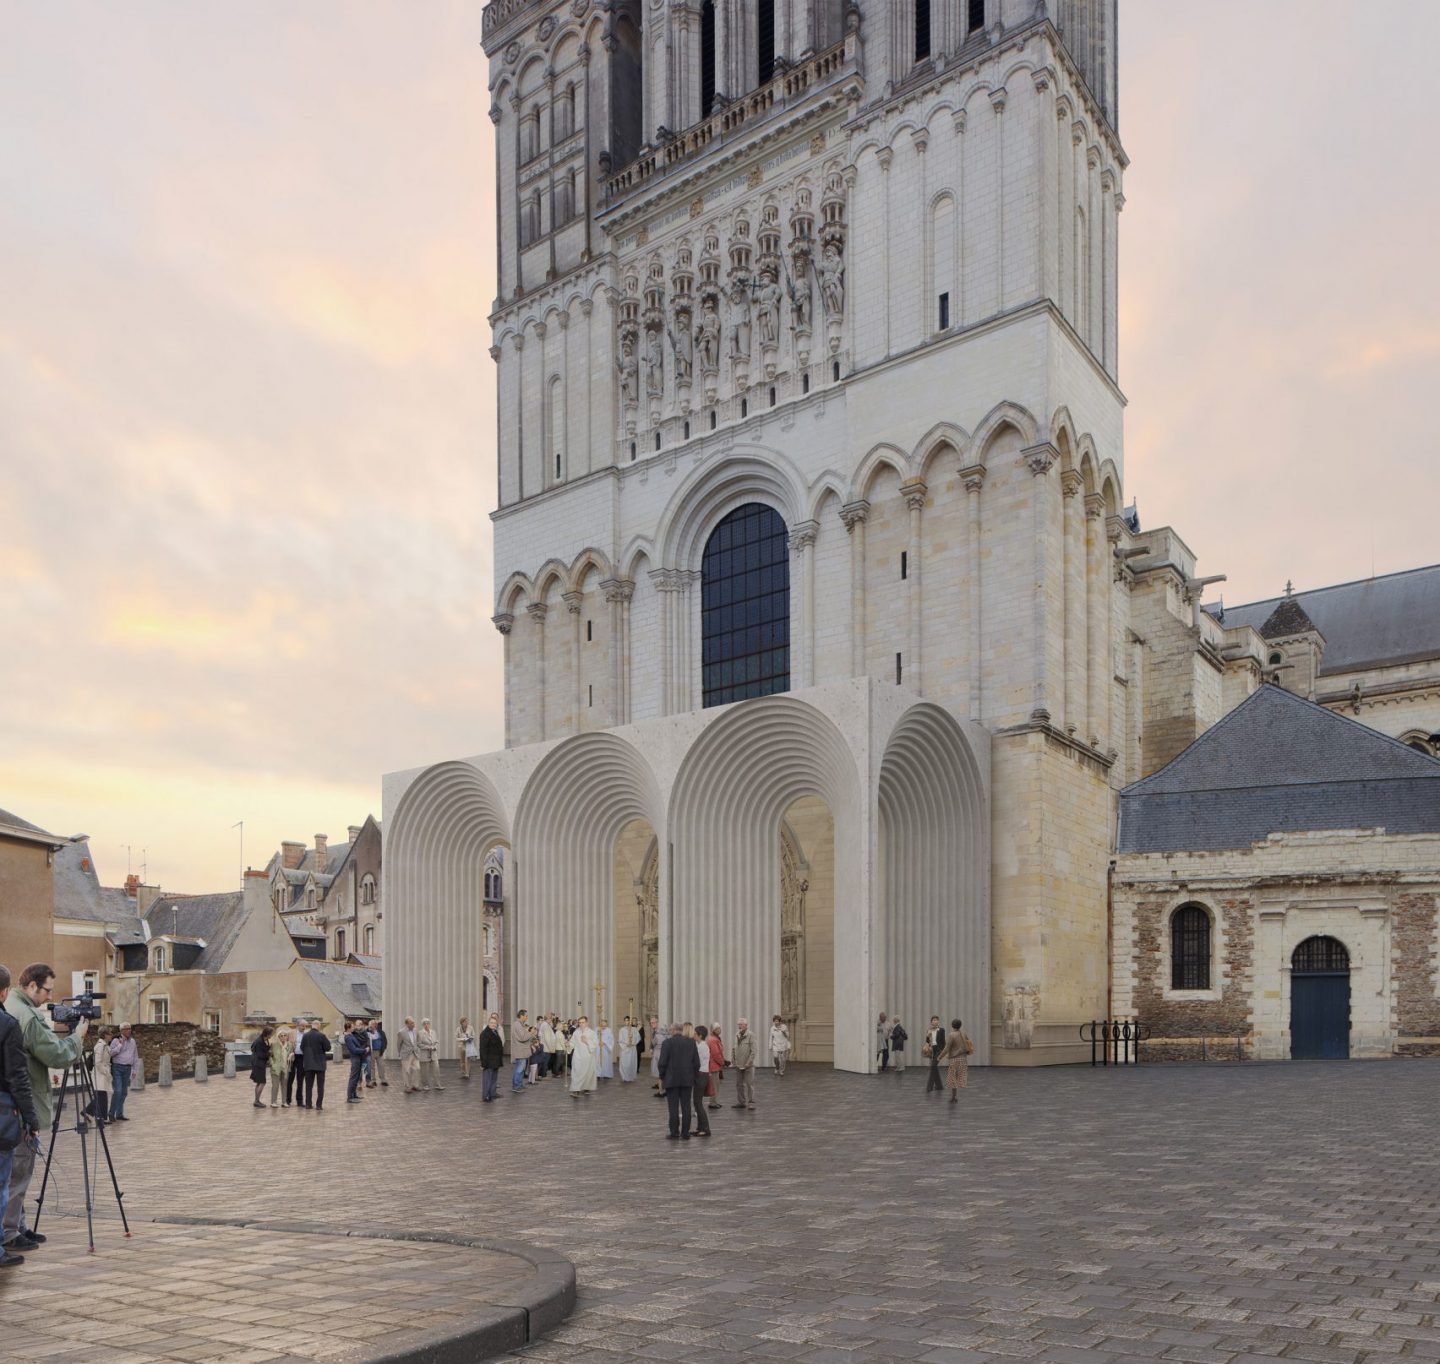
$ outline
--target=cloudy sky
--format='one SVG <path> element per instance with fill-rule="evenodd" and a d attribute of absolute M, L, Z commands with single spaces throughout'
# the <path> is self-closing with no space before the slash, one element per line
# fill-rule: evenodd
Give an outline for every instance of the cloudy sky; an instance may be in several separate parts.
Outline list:
<path fill-rule="evenodd" d="M 501 744 L 500 642 L 491 625 L 489 510 L 494 488 L 493 383 L 485 318 L 494 292 L 490 138 L 478 0 L 186 0 L 0 0 L 0 459 L 0 806 L 61 833 L 87 832 L 107 884 L 145 860 L 150 881 L 193 892 L 234 885 L 245 819 L 245 861 L 262 863 L 281 838 L 342 833 L 378 807 L 380 772 Z M 1121 131 L 1131 160 L 1122 225 L 1122 381 L 1128 395 L 1127 489 L 1148 525 L 1173 522 L 1234 601 L 1436 561 L 1440 468 L 1427 402 L 1440 362 L 1440 275 L 1428 57 L 1440 44 L 1440 5 L 1371 0 L 1361 24 L 1345 0 L 1121 0 Z"/>

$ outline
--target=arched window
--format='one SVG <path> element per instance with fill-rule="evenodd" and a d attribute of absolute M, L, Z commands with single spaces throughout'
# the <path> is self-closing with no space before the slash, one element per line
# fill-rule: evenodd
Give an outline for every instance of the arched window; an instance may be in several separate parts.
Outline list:
<path fill-rule="evenodd" d="M 1171 988 L 1178 990 L 1202 990 L 1210 988 L 1211 936 L 1211 920 L 1208 911 L 1199 905 L 1187 905 L 1175 910 L 1171 920 L 1172 973 Z"/>
<path fill-rule="evenodd" d="M 972 33 L 983 28 L 985 21 L 985 0 L 968 0 L 967 7 L 967 32 Z"/>
<path fill-rule="evenodd" d="M 375 900 L 375 880 L 373 875 L 367 873 L 361 883 L 361 903 L 366 905 L 373 904 Z"/>
<path fill-rule="evenodd" d="M 1282 653 L 1277 651 L 1269 653 L 1268 664 L 1272 666 L 1283 664 L 1283 657 Z"/>
<path fill-rule="evenodd" d="M 346 935 L 344 929 L 339 929 L 336 933 L 336 938 L 335 955 L 337 960 L 344 960 L 346 956 Z"/>
<path fill-rule="evenodd" d="M 757 29 L 757 55 L 758 83 L 763 86 L 773 78 L 775 67 L 775 0 L 759 0 L 759 7 Z"/>
<path fill-rule="evenodd" d="M 617 169 L 637 157 L 642 137 L 644 71 L 641 6 L 637 0 L 618 0 L 612 7 L 613 23 L 611 38 L 606 45 L 610 55 L 610 87 L 616 96 L 610 102 L 609 148 L 613 167 Z"/>
<path fill-rule="evenodd" d="M 167 970 L 166 965 L 167 958 L 164 946 L 158 946 L 154 949 L 152 969 L 154 973 L 163 973 Z"/>
<path fill-rule="evenodd" d="M 715 6 L 712 0 L 705 0 L 701 7 L 701 102 L 700 115 L 703 119 L 711 113 L 716 91 L 716 41 Z"/>
<path fill-rule="evenodd" d="M 707 540 L 702 563 L 702 683 L 704 707 L 787 691 L 789 686 L 789 586 L 788 537 L 784 520 L 771 506 L 749 502 L 721 519 Z"/>
<path fill-rule="evenodd" d="M 931 9 L 930 0 L 915 0 L 914 27 L 914 61 L 919 62 L 929 57 L 931 53 Z"/>
<path fill-rule="evenodd" d="M 1292 972 L 1304 974 L 1342 974 L 1350 972 L 1349 952 L 1339 940 L 1328 936 L 1314 936 L 1305 940 L 1297 946 L 1292 956 Z"/>
<path fill-rule="evenodd" d="M 367 925 L 364 930 L 364 951 L 366 955 L 374 955 L 374 938 L 375 930 L 374 925 Z"/>

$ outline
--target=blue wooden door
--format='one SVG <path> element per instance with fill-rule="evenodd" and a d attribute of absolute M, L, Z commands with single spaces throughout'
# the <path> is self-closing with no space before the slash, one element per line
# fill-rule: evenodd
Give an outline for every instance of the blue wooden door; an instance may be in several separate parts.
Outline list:
<path fill-rule="evenodd" d="M 1350 978 L 1348 972 L 1303 974 L 1296 972 L 1292 976 L 1291 1059 L 1347 1059 L 1349 1055 L 1350 1002 Z"/>

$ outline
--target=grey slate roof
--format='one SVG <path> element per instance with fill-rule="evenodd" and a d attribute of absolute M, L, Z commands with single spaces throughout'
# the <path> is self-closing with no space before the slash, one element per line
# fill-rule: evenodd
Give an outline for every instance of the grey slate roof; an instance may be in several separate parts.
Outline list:
<path fill-rule="evenodd" d="M 101 886 L 87 840 L 69 841 L 56 852 L 53 864 L 54 914 L 57 919 L 114 924 L 124 931 L 137 934 L 141 932 L 140 919 L 135 905 L 121 888 Z"/>
<path fill-rule="evenodd" d="M 1440 657 L 1440 564 L 1294 594 L 1293 598 L 1327 641 L 1320 675 L 1331 675 L 1373 666 L 1394 665 Z M 1279 597 L 1239 606 L 1206 606 L 1206 610 L 1228 627 L 1250 625 L 1259 632 L 1284 598 Z"/>
<path fill-rule="evenodd" d="M 0 825 L 4 825 L 27 832 L 43 835 L 52 839 L 58 843 L 65 841 L 60 836 L 56 836 L 7 810 L 0 809 Z"/>
<path fill-rule="evenodd" d="M 381 972 L 375 969 L 333 962 L 323 962 L 301 959 L 299 964 L 325 996 L 344 1017 L 367 1018 L 381 1011 Z"/>
<path fill-rule="evenodd" d="M 1346 717 L 1324 709 L 1277 686 L 1265 685 L 1213 726 L 1159 772 L 1121 791 L 1117 851 L 1137 853 L 1245 848 L 1280 831 L 1383 828 L 1392 833 L 1440 833 L 1440 762 Z"/>
<path fill-rule="evenodd" d="M 239 935 L 246 918 L 243 891 L 236 891 L 192 896 L 162 896 L 153 903 L 145 917 L 153 936 L 168 934 L 204 940 L 206 946 L 196 959 L 195 968 L 212 972 L 222 970 L 225 960 Z"/>

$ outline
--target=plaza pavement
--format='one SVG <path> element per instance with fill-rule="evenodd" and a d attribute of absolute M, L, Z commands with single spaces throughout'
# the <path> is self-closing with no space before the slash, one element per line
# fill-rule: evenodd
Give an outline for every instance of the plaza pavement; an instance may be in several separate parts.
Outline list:
<path fill-rule="evenodd" d="M 1334 1364 L 1440 1358 L 1440 1061 L 978 1071 L 955 1107 L 923 1094 L 924 1070 L 868 1078 L 797 1066 L 782 1080 L 759 1075 L 756 1113 L 732 1111 L 728 1083 L 710 1141 L 665 1142 L 662 1104 L 643 1086 L 606 1082 L 592 1099 L 572 1100 L 556 1081 L 488 1106 L 448 1068 L 445 1093 L 404 1096 L 397 1086 L 322 1113 L 254 1110 L 243 1080 L 145 1090 L 112 1140 L 142 1256 L 158 1234 L 137 1219 L 164 1213 L 306 1219 L 361 1230 L 438 1231 L 530 1242 L 570 1257 L 579 1272 L 579 1306 L 567 1322 L 508 1360 L 611 1364 L 624 1360 L 741 1361 L 1038 1360 L 1087 1364 L 1164 1360 L 1233 1364 L 1276 1358 Z M 371 1263 L 372 1301 L 345 1306 L 356 1326 L 387 1311 L 426 1256 L 448 1271 L 448 1252 L 401 1244 Z M 163 1272 L 128 1298 L 180 1330 L 186 1298 L 167 1295 Z M 257 1290 L 253 1324 L 268 1335 L 304 1326 L 304 1313 L 271 1312 Z M 14 1275 L 63 1270 L 77 1255 L 48 1247 Z M 264 1254 L 248 1243 L 235 1259 L 256 1289 L 266 1281 Z M 10 1355 L 9 1299 L 0 1299 L 0 1354 Z M 107 1254 L 119 1229 L 107 1224 L 97 1236 Z"/>

